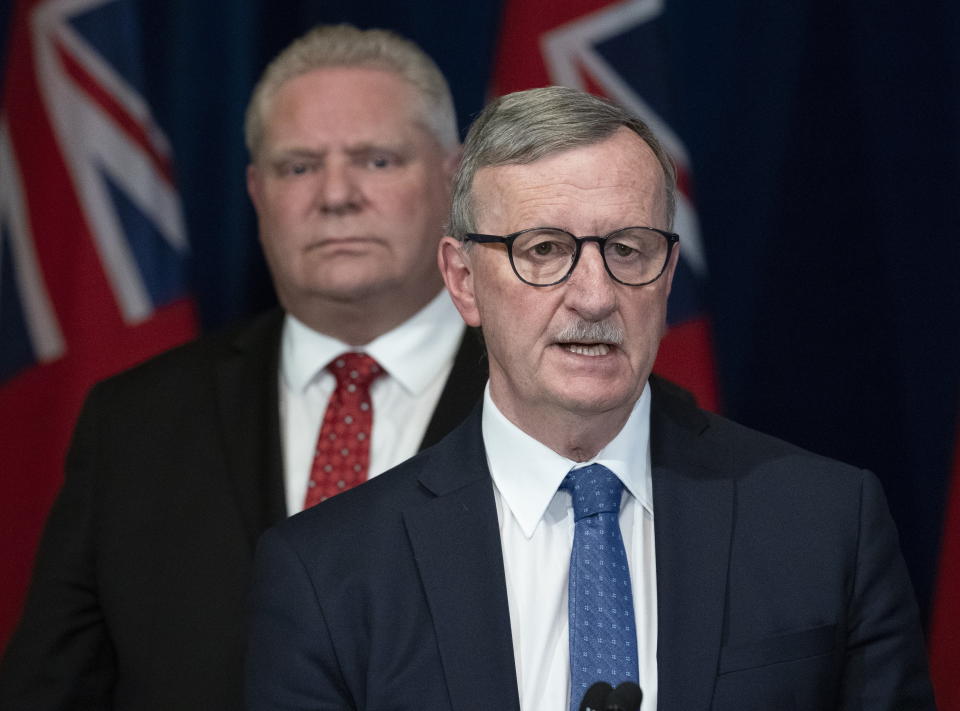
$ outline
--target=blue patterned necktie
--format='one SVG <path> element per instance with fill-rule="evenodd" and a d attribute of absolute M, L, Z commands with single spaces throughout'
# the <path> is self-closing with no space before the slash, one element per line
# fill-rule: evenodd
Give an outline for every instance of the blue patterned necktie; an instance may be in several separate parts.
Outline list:
<path fill-rule="evenodd" d="M 569 626 L 571 681 L 570 711 L 577 711 L 580 699 L 593 683 L 604 680 L 615 687 L 626 680 L 638 684 L 637 641 L 629 569 L 618 518 L 623 485 L 612 471 L 601 465 L 594 464 L 568 473 L 560 487 L 571 494 L 575 518 L 575 530 L 569 577 Z"/>

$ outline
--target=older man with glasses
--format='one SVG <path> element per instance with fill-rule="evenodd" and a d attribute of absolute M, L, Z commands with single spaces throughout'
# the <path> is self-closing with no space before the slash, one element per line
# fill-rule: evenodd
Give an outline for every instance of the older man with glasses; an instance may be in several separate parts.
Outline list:
<path fill-rule="evenodd" d="M 248 673 L 250 709 L 389 708 L 550 710 L 594 708 L 738 711 L 782 709 L 933 709 L 918 614 L 882 491 L 873 474 L 817 456 L 698 409 L 687 394 L 651 376 L 678 256 L 678 236 L 671 232 L 675 189 L 673 167 L 647 126 L 615 106 L 577 91 L 556 87 L 507 95 L 486 108 L 471 128 L 454 188 L 450 233 L 440 244 L 439 263 L 449 292 L 465 323 L 483 330 L 491 372 L 481 407 L 443 441 L 369 484 L 319 506 L 265 534 L 258 553 Z"/>

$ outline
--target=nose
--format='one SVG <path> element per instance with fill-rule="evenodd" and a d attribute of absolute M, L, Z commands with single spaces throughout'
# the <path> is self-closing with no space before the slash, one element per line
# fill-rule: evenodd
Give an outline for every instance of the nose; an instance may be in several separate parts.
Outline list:
<path fill-rule="evenodd" d="M 336 161 L 329 161 L 324 167 L 318 192 L 317 198 L 319 210 L 324 214 L 336 216 L 349 214 L 357 212 L 362 208 L 362 193 L 348 163 Z"/>
<path fill-rule="evenodd" d="M 599 321 L 611 315 L 617 306 L 617 296 L 615 284 L 605 268 L 599 246 L 595 243 L 585 243 L 575 269 L 566 282 L 565 302 L 568 307 L 577 312 L 579 316 L 588 321 Z"/>

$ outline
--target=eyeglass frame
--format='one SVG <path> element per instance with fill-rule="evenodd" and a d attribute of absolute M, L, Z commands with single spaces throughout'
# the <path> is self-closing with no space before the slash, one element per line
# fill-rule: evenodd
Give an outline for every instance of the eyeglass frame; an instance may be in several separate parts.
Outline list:
<path fill-rule="evenodd" d="M 475 233 L 465 233 L 463 240 L 481 244 L 492 243 L 506 244 L 509 261 L 516 276 L 525 284 L 535 287 L 549 287 L 565 282 L 571 276 L 579 261 L 584 242 L 596 242 L 605 270 L 615 282 L 628 286 L 645 286 L 657 281 L 665 271 L 674 247 L 679 242 L 680 236 L 676 233 L 646 226 L 634 225 L 617 229 L 603 236 L 587 236 L 579 237 L 563 229 L 552 227 L 533 227 L 503 236 Z M 552 230 L 569 235 L 574 241 L 576 245 L 574 256 L 566 273 L 561 279 L 547 284 L 539 284 L 528 281 L 519 272 L 514 261 L 513 252 L 513 244 L 520 235 L 538 230 Z M 667 240 L 667 251 L 662 267 L 655 277 L 645 282 L 634 284 L 622 280 L 614 275 L 608 264 L 604 248 L 608 239 L 621 232 L 633 229 L 642 229 L 657 233 Z"/>

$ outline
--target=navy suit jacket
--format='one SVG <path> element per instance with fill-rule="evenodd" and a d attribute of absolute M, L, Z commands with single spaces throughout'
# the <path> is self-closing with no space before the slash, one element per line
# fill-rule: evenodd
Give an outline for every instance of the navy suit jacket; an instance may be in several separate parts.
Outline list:
<path fill-rule="evenodd" d="M 0 709 L 34 711 L 93 709 L 179 711 L 235 711 L 242 707 L 247 602 L 256 540 L 267 527 L 285 518 L 277 381 L 283 313 L 274 310 L 235 329 L 199 339 L 96 386 L 83 407 L 68 461 L 66 481 L 48 520 L 23 618 L 0 666 Z M 478 339 L 467 332 L 424 438 L 424 447 L 437 442 L 469 413 L 481 395 L 485 379 Z"/>
<path fill-rule="evenodd" d="M 658 602 L 659 709 L 668 710 L 778 711 L 835 709 L 877 711 L 934 708 L 916 606 L 881 488 L 873 475 L 809 453 L 697 409 L 686 396 L 654 380 L 651 429 Z M 374 480 L 283 523 L 262 536 L 256 560 L 247 680 L 250 711 L 345 709 L 503 710 L 519 708 L 507 597 L 492 481 L 486 463 L 478 409 L 441 443 Z"/>

